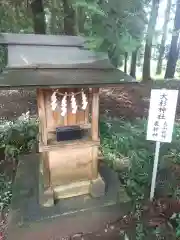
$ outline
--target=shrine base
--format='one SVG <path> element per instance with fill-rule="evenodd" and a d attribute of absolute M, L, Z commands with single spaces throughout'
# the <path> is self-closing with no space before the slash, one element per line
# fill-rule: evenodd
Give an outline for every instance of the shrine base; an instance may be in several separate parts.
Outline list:
<path fill-rule="evenodd" d="M 38 160 L 37 155 L 28 155 L 20 159 L 13 190 L 13 194 L 11 207 L 9 215 L 9 220 L 7 236 L 7 240 L 37 240 L 41 239 L 45 240 L 82 239 L 80 234 L 92 233 L 92 238 L 88 237 L 87 239 L 97 239 L 112 239 L 106 232 L 106 225 L 111 222 L 115 221 L 128 212 L 131 204 L 125 192 L 121 186 L 117 176 L 113 171 L 103 164 L 100 167 L 100 172 L 106 184 L 106 191 L 105 195 L 98 198 L 93 198 L 88 195 L 79 196 L 66 199 L 61 199 L 52 206 L 50 207 L 44 207 L 39 204 L 39 183 L 38 185 L 39 177 Z M 119 230 L 116 235 L 113 239 L 119 239 Z M 101 231 L 105 235 L 100 238 L 99 231 Z"/>

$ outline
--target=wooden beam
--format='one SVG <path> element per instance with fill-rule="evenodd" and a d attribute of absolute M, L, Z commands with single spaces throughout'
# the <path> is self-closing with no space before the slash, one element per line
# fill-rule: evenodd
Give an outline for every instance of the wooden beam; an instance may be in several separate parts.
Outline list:
<path fill-rule="evenodd" d="M 40 138 L 43 144 L 46 145 L 47 145 L 47 128 L 46 119 L 45 106 L 43 90 L 41 89 L 37 89 L 37 100 L 38 110 L 40 125 L 40 130 L 39 128 L 40 132 L 39 131 L 40 135 Z"/>
<path fill-rule="evenodd" d="M 85 117 L 84 116 L 84 121 L 86 124 L 89 123 L 89 106 L 91 99 L 90 100 L 89 88 L 87 93 L 86 97 L 87 95 L 88 104 L 86 108 L 84 113 Z"/>
<path fill-rule="evenodd" d="M 93 88 L 92 91 L 92 119 L 91 128 L 92 140 L 96 140 L 95 141 L 99 140 L 99 88 Z"/>

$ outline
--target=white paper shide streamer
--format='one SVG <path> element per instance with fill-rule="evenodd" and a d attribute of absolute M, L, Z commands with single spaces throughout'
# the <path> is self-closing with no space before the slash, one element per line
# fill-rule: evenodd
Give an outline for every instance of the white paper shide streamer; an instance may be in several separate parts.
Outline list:
<path fill-rule="evenodd" d="M 61 104 L 61 116 L 63 116 L 64 117 L 67 113 L 67 94 L 66 92 L 62 99 Z"/>
<path fill-rule="evenodd" d="M 62 97 L 62 101 L 61 99 L 60 106 L 61 116 L 63 116 L 64 117 L 67 113 L 67 108 L 68 102 L 67 104 L 68 98 L 69 96 L 71 100 L 71 104 L 72 114 L 76 114 L 78 109 L 77 101 L 76 100 L 76 96 L 80 94 L 81 94 L 82 101 L 81 105 L 81 109 L 85 110 L 87 108 L 88 102 L 87 96 L 84 91 L 83 88 L 81 91 L 77 93 L 73 93 L 69 94 L 66 92 L 64 94 L 58 93 L 58 91 L 53 92 L 52 96 L 51 97 L 51 107 L 53 111 L 55 111 L 58 105 L 58 101 L 59 102 L 57 98 L 57 94 L 61 95 Z"/>
<path fill-rule="evenodd" d="M 88 103 L 86 95 L 83 90 L 82 92 L 82 108 L 84 111 L 87 107 Z"/>
<path fill-rule="evenodd" d="M 77 110 L 77 106 L 76 101 L 74 94 L 75 93 L 72 93 L 71 100 L 71 102 L 72 114 L 76 114 Z"/>
<path fill-rule="evenodd" d="M 51 107 L 54 112 L 57 107 L 57 101 L 56 92 L 54 92 L 51 97 Z"/>

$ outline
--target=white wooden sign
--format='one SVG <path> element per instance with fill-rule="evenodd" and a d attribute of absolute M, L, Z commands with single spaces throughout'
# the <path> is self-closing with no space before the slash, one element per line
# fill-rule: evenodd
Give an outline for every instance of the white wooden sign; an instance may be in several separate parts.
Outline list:
<path fill-rule="evenodd" d="M 175 117 L 177 101 L 178 97 L 178 90 L 171 90 L 163 89 L 159 90 L 155 89 L 156 90 L 151 90 L 150 106 L 149 110 L 149 114 L 147 130 L 147 140 L 151 140 L 156 142 L 154 161 L 152 177 L 150 196 L 150 200 L 152 201 L 154 197 L 155 188 L 156 184 L 156 180 L 158 165 L 159 156 L 160 148 L 160 144 L 161 142 L 165 142 L 170 143 L 172 140 L 172 136 Z"/>
<path fill-rule="evenodd" d="M 165 142 L 170 143 L 172 140 L 172 136 L 175 117 L 177 101 L 178 97 L 178 90 L 156 89 L 152 90 L 151 91 L 150 106 L 149 110 L 149 114 L 147 130 L 147 140 L 149 140 L 159 142 Z"/>

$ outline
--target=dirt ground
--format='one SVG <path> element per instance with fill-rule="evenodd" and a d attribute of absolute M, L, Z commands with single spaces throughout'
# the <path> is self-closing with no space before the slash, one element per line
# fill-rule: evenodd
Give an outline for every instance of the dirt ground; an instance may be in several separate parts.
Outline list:
<path fill-rule="evenodd" d="M 124 117 L 130 119 L 137 117 L 142 117 L 147 115 L 148 104 L 149 104 L 148 100 L 150 89 L 147 88 L 140 85 L 136 86 L 128 85 L 130 86 L 122 85 L 121 87 L 115 88 L 111 88 L 101 89 L 100 102 L 100 113 L 103 114 L 105 113 L 111 116 L 118 117 Z M 37 110 L 36 105 L 36 93 L 34 89 L 27 91 L 23 90 L 0 90 L 0 118 L 10 120 L 15 119 L 25 112 L 30 111 L 31 115 L 35 115 Z"/>
<path fill-rule="evenodd" d="M 13 120 L 20 116 L 22 115 L 20 114 L 27 112 L 29 109 L 32 115 L 36 114 L 36 95 L 35 90 L 25 91 L 24 91 L 20 89 L 18 90 L 1 90 L 0 93 L 0 118 L 4 120 L 4 119 L 9 120 Z"/>
<path fill-rule="evenodd" d="M 100 94 L 100 111 L 101 115 L 103 114 L 107 114 L 112 117 L 132 119 L 139 117 L 146 117 L 148 113 L 149 102 L 150 92 L 152 85 L 132 84 L 122 84 L 121 86 L 114 88 L 105 88 L 101 89 Z M 20 89 L 18 90 L 0 90 L 0 119 L 6 119 L 10 120 L 15 119 L 25 112 L 30 111 L 31 115 L 36 115 L 37 111 L 36 102 L 36 93 L 35 89 L 31 89 L 28 91 Z M 177 108 L 177 116 L 180 116 L 180 100 L 179 98 Z M 173 88 L 175 84 L 175 88 L 180 88 L 180 83 L 176 81 L 173 86 Z"/>

